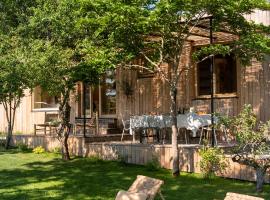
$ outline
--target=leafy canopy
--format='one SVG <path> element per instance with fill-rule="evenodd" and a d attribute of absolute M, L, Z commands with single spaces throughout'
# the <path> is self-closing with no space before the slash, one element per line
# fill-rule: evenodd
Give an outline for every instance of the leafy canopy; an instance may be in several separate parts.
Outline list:
<path fill-rule="evenodd" d="M 104 1 L 99 0 L 92 2 L 85 2 L 85 8 L 94 7 L 102 8 L 96 12 L 98 16 L 97 20 L 100 24 L 99 28 L 94 33 L 101 37 L 108 37 L 108 43 L 117 48 L 124 61 L 129 61 L 139 56 L 143 55 L 154 68 L 158 66 L 163 62 L 171 63 L 174 68 L 177 68 L 180 61 L 180 55 L 183 50 L 183 47 L 188 40 L 189 36 L 195 31 L 194 26 L 203 23 L 209 23 L 208 20 L 199 20 L 207 16 L 213 16 L 213 30 L 216 31 L 231 33 L 239 38 L 230 42 L 230 45 L 213 45 L 203 48 L 201 53 L 227 54 L 232 53 L 236 54 L 243 64 L 249 64 L 249 61 L 254 57 L 258 59 L 262 59 L 265 53 L 270 53 L 270 40 L 267 36 L 270 32 L 270 28 L 262 24 L 257 24 L 247 21 L 244 16 L 253 12 L 257 9 L 269 10 L 269 3 L 265 0 L 248 0 L 238 1 L 230 0 L 226 1 L 220 0 L 155 0 L 131 0 L 127 1 L 123 0 L 109 1 Z"/>
<path fill-rule="evenodd" d="M 100 75 L 106 70 L 114 67 L 113 63 L 114 53 L 107 47 L 105 42 L 95 37 L 94 32 L 96 28 L 96 23 L 93 16 L 90 11 L 87 13 L 83 7 L 84 1 L 76 0 L 68 0 L 56 1 L 52 0 L 46 1 L 39 0 L 37 5 L 31 9 L 34 14 L 30 17 L 29 24 L 24 31 L 24 32 L 30 36 L 32 40 L 33 65 L 39 67 L 37 71 L 39 75 L 37 79 L 40 85 L 50 93 L 54 95 L 60 93 L 64 93 L 66 88 L 72 89 L 72 88 L 77 81 L 82 81 L 90 83 L 97 83 Z M 87 28 L 85 25 L 85 21 L 87 21 Z"/>

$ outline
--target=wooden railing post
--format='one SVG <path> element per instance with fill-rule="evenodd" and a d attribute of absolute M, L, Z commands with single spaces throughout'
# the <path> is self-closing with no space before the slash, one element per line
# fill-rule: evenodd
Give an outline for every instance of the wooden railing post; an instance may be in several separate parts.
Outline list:
<path fill-rule="evenodd" d="M 97 110 L 96 114 L 95 118 L 96 116 L 96 134 L 99 135 L 99 114 Z"/>

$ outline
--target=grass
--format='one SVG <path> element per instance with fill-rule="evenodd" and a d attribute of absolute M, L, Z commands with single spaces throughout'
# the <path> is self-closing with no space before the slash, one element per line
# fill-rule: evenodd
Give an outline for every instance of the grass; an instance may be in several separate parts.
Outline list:
<path fill-rule="evenodd" d="M 30 152 L 21 152 L 17 150 L 0 150 L 0 199 L 4 200 L 8 199 L 13 200 L 18 199 L 22 200 L 27 199 L 36 199 L 40 200 L 45 199 L 78 199 L 113 200 L 117 192 L 122 189 L 127 190 L 138 174 L 154 177 L 164 180 L 165 184 L 162 187 L 162 192 L 167 200 L 201 200 L 224 199 L 226 192 L 235 192 L 264 197 L 266 199 L 270 199 L 270 188 L 268 184 L 264 189 L 265 192 L 259 195 L 255 193 L 255 187 L 254 183 L 225 179 L 217 177 L 210 181 L 203 180 L 200 175 L 196 174 L 182 173 L 180 177 L 176 178 L 171 177 L 170 171 L 163 169 L 156 171 L 148 171 L 144 166 L 130 165 L 126 165 L 120 162 L 103 161 L 93 158 L 75 158 L 68 162 L 62 161 L 59 155 L 50 153 L 38 154 L 34 154 Z"/>

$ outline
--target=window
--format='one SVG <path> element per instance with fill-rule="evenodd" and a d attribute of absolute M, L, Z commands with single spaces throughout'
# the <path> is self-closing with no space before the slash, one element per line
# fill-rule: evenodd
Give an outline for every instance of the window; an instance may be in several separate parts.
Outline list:
<path fill-rule="evenodd" d="M 99 85 L 85 85 L 85 88 L 83 88 L 83 84 L 78 82 L 77 87 L 77 94 L 78 98 L 77 103 L 77 117 L 83 117 L 83 114 L 85 110 L 85 113 L 86 117 L 92 117 L 92 113 L 94 113 L 98 112 L 99 116 L 106 117 L 114 117 L 116 114 L 116 97 L 117 93 L 116 90 L 116 86 L 115 71 L 107 71 L 102 77 L 100 80 Z"/>
<path fill-rule="evenodd" d="M 115 75 L 115 71 L 107 71 L 103 78 L 103 79 L 101 82 L 100 88 L 101 102 L 101 114 L 104 115 L 115 115 L 116 113 L 116 84 Z"/>
<path fill-rule="evenodd" d="M 85 86 L 82 82 L 78 82 L 77 85 L 77 112 L 76 116 L 79 117 L 83 117 L 85 111 L 85 117 L 89 118 L 92 116 L 92 112 L 97 112 L 98 110 L 98 99 L 97 99 L 99 94 L 95 92 L 98 92 L 98 86 L 91 86 L 87 84 Z"/>
<path fill-rule="evenodd" d="M 50 96 L 47 92 L 42 90 L 40 87 L 36 87 L 33 92 L 32 95 L 32 108 L 35 109 L 45 109 L 43 110 L 50 109 L 57 110 L 58 108 L 58 98 L 54 96 Z"/>
<path fill-rule="evenodd" d="M 146 69 L 148 67 L 151 68 L 151 64 L 145 59 L 143 58 L 139 58 L 135 61 L 135 65 L 136 64 L 146 67 L 146 68 L 139 68 L 138 71 L 138 78 L 150 78 L 154 77 L 155 74 L 152 72 Z"/>
<path fill-rule="evenodd" d="M 236 71 L 236 60 L 234 55 L 228 55 L 224 57 L 221 55 L 216 55 L 214 58 L 214 90 L 214 94 L 225 94 L 236 93 L 237 89 Z M 210 58 L 200 62 L 197 66 L 197 76 L 198 90 L 198 94 L 199 96 L 206 95 L 210 95 L 211 93 L 211 75 L 210 68 L 211 62 Z"/>

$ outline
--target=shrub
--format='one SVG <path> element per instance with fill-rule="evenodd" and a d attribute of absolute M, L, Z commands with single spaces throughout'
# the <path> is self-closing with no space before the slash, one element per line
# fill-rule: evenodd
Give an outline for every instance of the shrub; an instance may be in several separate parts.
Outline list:
<path fill-rule="evenodd" d="M 125 156 L 119 156 L 118 161 L 121 165 L 126 166 L 127 164 L 128 156 L 127 155 Z"/>
<path fill-rule="evenodd" d="M 61 148 L 59 147 L 55 147 L 51 152 L 55 154 L 61 154 Z"/>
<path fill-rule="evenodd" d="M 14 135 L 22 135 L 24 133 L 20 131 L 16 131 L 15 130 Z"/>
<path fill-rule="evenodd" d="M 269 142 L 270 132 L 269 133 L 270 127 L 270 120 L 264 123 L 258 121 L 255 114 L 252 109 L 251 105 L 245 105 L 241 112 L 239 114 L 234 122 L 234 128 L 236 135 L 237 142 L 232 159 L 234 162 L 238 162 L 240 164 L 250 166 L 256 170 L 256 188 L 257 192 L 261 192 L 263 190 L 263 186 L 265 175 L 270 167 L 270 158 L 269 154 L 270 150 Z"/>
<path fill-rule="evenodd" d="M 41 154 L 45 152 L 45 149 L 41 146 L 39 146 L 33 149 L 33 153 L 37 154 Z"/>
<path fill-rule="evenodd" d="M 202 173 L 204 178 L 208 179 L 215 175 L 216 172 L 223 173 L 223 172 L 228 165 L 228 163 L 226 162 L 223 150 L 217 147 L 210 147 L 204 146 L 203 149 L 199 150 L 199 155 L 201 156 L 201 160 L 199 164 L 200 165 L 200 169 Z"/>
<path fill-rule="evenodd" d="M 18 144 L 16 145 L 19 151 L 25 152 L 23 151 L 28 151 L 29 149 L 27 145 L 21 142 L 18 142 L 20 143 L 16 143 Z"/>
<path fill-rule="evenodd" d="M 154 156 L 153 156 L 152 160 L 146 163 L 146 165 L 145 165 L 147 170 L 150 171 L 159 171 L 157 170 L 161 169 L 160 163 L 158 157 Z"/>

